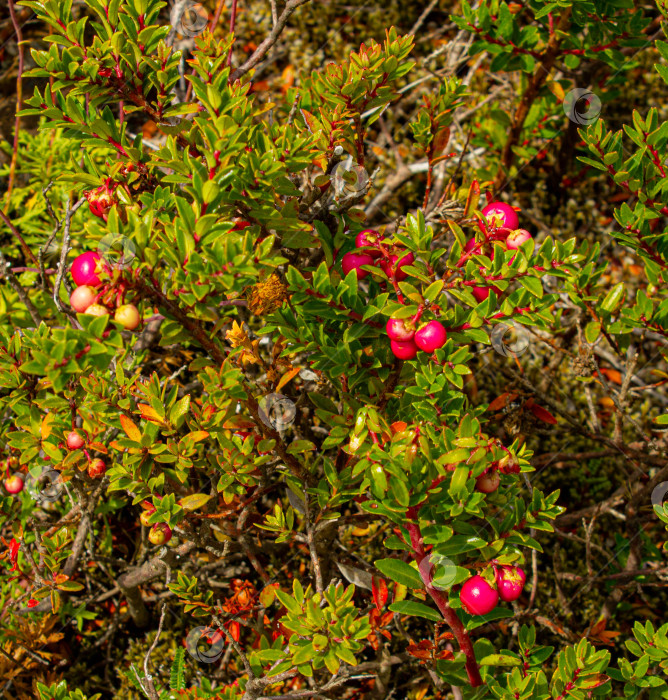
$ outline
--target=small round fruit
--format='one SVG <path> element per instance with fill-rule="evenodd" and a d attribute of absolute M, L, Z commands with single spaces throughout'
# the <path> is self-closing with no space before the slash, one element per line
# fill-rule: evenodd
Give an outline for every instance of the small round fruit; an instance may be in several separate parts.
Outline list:
<path fill-rule="evenodd" d="M 365 253 L 349 252 L 344 255 L 342 259 L 342 270 L 345 277 L 350 271 L 354 270 L 359 281 L 360 280 L 368 276 L 369 272 L 365 270 L 359 269 L 364 265 L 374 265 L 374 258 L 370 255 Z"/>
<path fill-rule="evenodd" d="M 405 360 L 413 359 L 417 354 L 418 348 L 415 343 L 411 340 L 403 342 L 399 341 L 391 340 L 390 346 L 393 353 L 398 359 Z"/>
<path fill-rule="evenodd" d="M 496 470 L 488 470 L 476 478 L 476 489 L 480 492 L 488 494 L 497 490 L 500 484 L 500 477 Z"/>
<path fill-rule="evenodd" d="M 88 476 L 94 479 L 100 478 L 105 475 L 106 469 L 106 464 L 102 459 L 96 458 L 89 462 L 88 467 Z"/>
<path fill-rule="evenodd" d="M 151 527 L 148 521 L 151 516 L 156 512 L 155 506 L 151 505 L 150 508 L 143 509 L 140 515 L 140 520 L 141 524 L 147 527 Z"/>
<path fill-rule="evenodd" d="M 383 239 L 379 232 L 373 229 L 364 229 L 358 233 L 355 239 L 355 245 L 359 248 L 368 248 L 362 252 L 374 258 L 379 258 L 382 254 L 381 252 L 377 247 L 378 242 L 383 240 Z"/>
<path fill-rule="evenodd" d="M 402 268 L 405 266 L 411 265 L 414 261 L 414 257 L 412 253 L 408 253 L 399 259 L 397 255 L 391 255 L 389 259 L 383 259 L 380 263 L 381 267 L 390 280 L 393 274 L 396 281 L 402 281 L 409 275 Z"/>
<path fill-rule="evenodd" d="M 172 529 L 165 523 L 157 523 L 151 527 L 148 536 L 150 542 L 155 545 L 162 545 L 168 543 L 172 536 Z"/>
<path fill-rule="evenodd" d="M 481 575 L 475 575 L 463 584 L 460 594 L 460 600 L 465 611 L 472 615 L 484 615 L 488 614 L 497 606 L 499 599 L 499 594 Z"/>
<path fill-rule="evenodd" d="M 390 339 L 395 341 L 404 342 L 412 340 L 415 334 L 415 330 L 411 322 L 407 319 L 389 318 L 386 324 L 386 331 Z"/>
<path fill-rule="evenodd" d="M 477 302 L 479 303 L 487 299 L 489 295 L 490 291 L 494 291 L 498 298 L 503 292 L 496 286 L 487 287 L 483 287 L 475 286 L 472 290 L 473 295 Z"/>
<path fill-rule="evenodd" d="M 24 482 L 19 474 L 13 474 L 5 479 L 4 484 L 5 488 L 9 494 L 18 494 L 23 490 L 24 486 Z"/>
<path fill-rule="evenodd" d="M 66 441 L 68 449 L 73 450 L 79 449 L 83 447 L 85 443 L 84 439 L 79 433 L 75 431 L 71 431 L 67 436 L 67 440 Z"/>
<path fill-rule="evenodd" d="M 520 248 L 521 245 L 532 238 L 531 234 L 527 230 L 521 229 L 517 229 L 509 234 L 506 240 L 507 249 L 511 250 Z"/>
<path fill-rule="evenodd" d="M 105 307 L 99 304 L 93 304 L 87 308 L 84 313 L 88 315 L 100 316 L 109 315 L 109 310 Z"/>
<path fill-rule="evenodd" d="M 70 297 L 70 304 L 77 313 L 84 313 L 87 308 L 93 304 L 97 293 L 96 289 L 89 285 L 84 285 L 76 288 L 72 293 Z"/>
<path fill-rule="evenodd" d="M 102 256 L 95 252 L 89 251 L 79 255 L 73 262 L 71 266 L 71 274 L 74 281 L 78 286 L 90 285 L 96 287 L 101 285 L 102 281 L 97 274 L 96 268 Z"/>
<path fill-rule="evenodd" d="M 503 565 L 497 568 L 496 573 L 496 580 L 499 597 L 503 602 L 512 602 L 518 599 L 522 592 L 526 581 L 526 577 L 525 573 L 520 567 Z"/>
<path fill-rule="evenodd" d="M 440 348 L 444 345 L 447 339 L 447 335 L 445 327 L 439 321 L 433 320 L 427 323 L 416 331 L 414 341 L 418 348 L 426 352 L 431 353 Z"/>
<path fill-rule="evenodd" d="M 117 308 L 114 315 L 114 319 L 119 323 L 127 330 L 135 330 L 139 325 L 141 320 L 138 309 L 132 304 L 125 304 Z"/>
<path fill-rule="evenodd" d="M 517 229 L 519 222 L 517 214 L 511 206 L 503 202 L 495 202 L 486 206 L 482 211 L 482 213 L 490 227 L 496 228 Z"/>

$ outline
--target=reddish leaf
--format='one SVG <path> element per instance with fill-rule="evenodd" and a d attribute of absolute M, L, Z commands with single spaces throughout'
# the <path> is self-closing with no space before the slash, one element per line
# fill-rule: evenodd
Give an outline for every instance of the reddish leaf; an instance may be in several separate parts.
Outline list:
<path fill-rule="evenodd" d="M 551 424 L 557 424 L 557 421 L 555 417 L 545 409 L 540 406 L 534 404 L 529 408 L 535 416 L 540 420 L 546 423 Z"/>
<path fill-rule="evenodd" d="M 518 395 L 514 393 L 509 393 L 507 392 L 502 394 L 493 400 L 487 409 L 491 411 L 496 411 L 501 409 L 516 399 Z"/>
<path fill-rule="evenodd" d="M 372 592 L 377 609 L 380 610 L 385 606 L 389 594 L 387 585 L 384 579 L 373 576 L 372 579 Z"/>

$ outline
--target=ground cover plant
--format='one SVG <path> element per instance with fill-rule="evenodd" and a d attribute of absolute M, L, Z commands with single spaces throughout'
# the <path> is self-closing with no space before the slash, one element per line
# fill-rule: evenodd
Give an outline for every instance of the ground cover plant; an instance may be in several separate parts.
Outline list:
<path fill-rule="evenodd" d="M 5 697 L 56 700 L 207 698 L 473 699 L 668 698 L 667 534 L 668 190 L 667 44 L 663 3 L 569 1 L 388 3 L 384 6 L 302 1 L 198 4 L 189 0 L 9 0 L 0 54 L 10 107 L 0 168 L 0 519 L 1 555 L 0 688 Z"/>

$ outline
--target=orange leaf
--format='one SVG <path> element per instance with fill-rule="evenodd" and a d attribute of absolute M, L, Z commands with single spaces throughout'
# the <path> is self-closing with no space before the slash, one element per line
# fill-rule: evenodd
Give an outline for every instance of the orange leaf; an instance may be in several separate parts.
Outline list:
<path fill-rule="evenodd" d="M 146 404 L 138 404 L 138 407 L 141 413 L 141 417 L 147 420 L 154 422 L 160 423 L 164 423 L 163 418 L 150 406 Z"/>
<path fill-rule="evenodd" d="M 621 374 L 618 370 L 609 368 L 601 368 L 600 371 L 608 380 L 616 384 L 622 385 L 622 378 Z"/>
<path fill-rule="evenodd" d="M 283 375 L 278 383 L 276 387 L 276 391 L 278 391 L 282 388 L 301 371 L 300 368 L 293 368 Z"/>
<path fill-rule="evenodd" d="M 197 442 L 206 439 L 210 434 L 206 431 L 196 431 L 189 433 L 186 437 L 190 439 L 193 442 Z"/>
<path fill-rule="evenodd" d="M 132 420 L 123 414 L 120 415 L 120 420 L 122 427 L 129 439 L 135 442 L 140 442 L 141 438 L 141 433 L 137 426 L 133 422 Z"/>
<path fill-rule="evenodd" d="M 398 433 L 404 431 L 407 427 L 407 423 L 406 423 L 402 421 L 395 421 L 390 426 L 393 433 Z"/>
<path fill-rule="evenodd" d="M 494 411 L 503 408 L 514 400 L 518 395 L 514 393 L 509 393 L 507 392 L 502 394 L 493 400 L 487 409 Z"/>
<path fill-rule="evenodd" d="M 47 413 L 43 418 L 41 424 L 41 439 L 44 440 L 48 438 L 52 431 L 52 424 L 56 418 L 56 414 L 52 413 Z"/>
<path fill-rule="evenodd" d="M 93 450 L 106 454 L 108 453 L 107 447 L 102 443 L 95 441 L 89 443 L 88 448 L 91 450 Z"/>
<path fill-rule="evenodd" d="M 531 406 L 531 410 L 536 417 L 540 420 L 549 424 L 557 424 L 557 421 L 555 417 L 545 409 L 535 404 Z"/>

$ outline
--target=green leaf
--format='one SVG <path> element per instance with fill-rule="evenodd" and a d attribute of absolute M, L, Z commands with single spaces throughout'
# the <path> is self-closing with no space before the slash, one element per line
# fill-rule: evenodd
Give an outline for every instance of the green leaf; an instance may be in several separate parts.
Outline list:
<path fill-rule="evenodd" d="M 610 313 L 614 312 L 615 310 L 623 300 L 626 292 L 624 283 L 620 282 L 611 289 L 606 296 L 601 304 L 601 309 Z"/>
<path fill-rule="evenodd" d="M 418 572 L 408 564 L 398 559 L 392 558 L 376 560 L 374 564 L 383 574 L 393 581 L 409 588 L 423 588 L 423 583 Z"/>
<path fill-rule="evenodd" d="M 390 604 L 389 610 L 401 614 L 420 617 L 437 622 L 441 622 L 442 618 L 439 612 L 428 606 L 416 601 L 401 601 Z"/>

